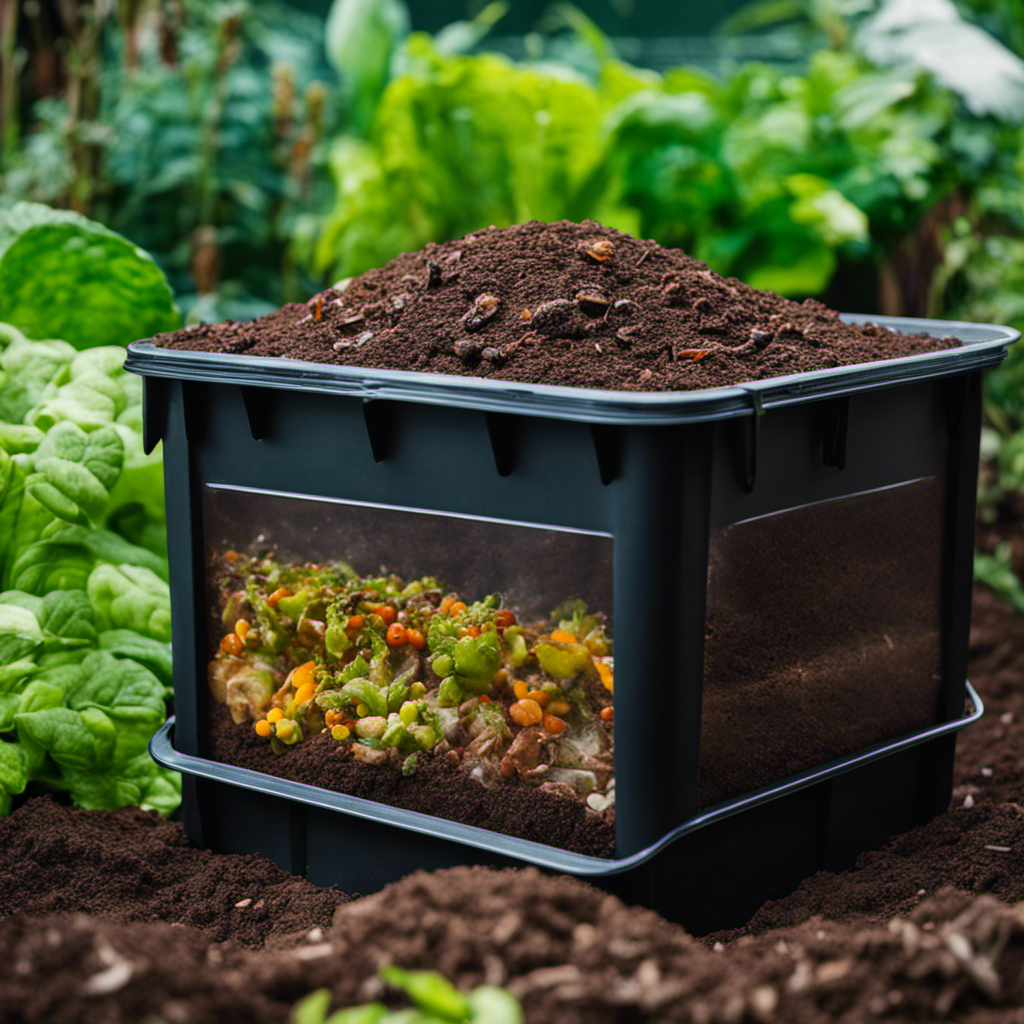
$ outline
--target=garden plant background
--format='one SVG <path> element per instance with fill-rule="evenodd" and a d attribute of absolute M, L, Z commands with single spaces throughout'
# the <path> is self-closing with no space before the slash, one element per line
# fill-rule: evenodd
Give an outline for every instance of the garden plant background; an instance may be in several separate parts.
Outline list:
<path fill-rule="evenodd" d="M 501 35 L 507 5 L 493 2 L 432 34 L 410 31 L 414 19 L 400 0 L 337 0 L 324 18 L 272 0 L 0 0 L 0 322 L 0 496 L 0 815 L 32 780 L 63 790 L 89 808 L 137 802 L 168 812 L 176 805 L 175 780 L 149 763 L 144 742 L 166 714 L 170 683 L 160 463 L 142 454 L 137 382 L 122 375 L 117 347 L 180 322 L 256 316 L 433 241 L 519 220 L 593 219 L 688 251 L 721 272 L 794 297 L 814 296 L 845 310 L 1024 324 L 1024 5 L 1008 0 L 758 0 L 728 18 L 701 65 L 648 69 L 626 62 L 583 7 L 553 4 L 524 38 Z M 993 519 L 1020 511 L 1024 486 L 1024 350 L 988 378 L 981 515 Z M 977 555 L 977 575 L 1024 614 L 1023 551 L 1006 544 Z M 766 64 L 739 60 L 751 41 L 780 58 Z"/>

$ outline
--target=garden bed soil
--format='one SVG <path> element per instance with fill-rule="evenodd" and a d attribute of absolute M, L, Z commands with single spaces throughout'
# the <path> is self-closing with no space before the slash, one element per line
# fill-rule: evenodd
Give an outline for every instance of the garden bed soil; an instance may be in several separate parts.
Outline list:
<path fill-rule="evenodd" d="M 339 1006 L 380 996 L 376 972 L 385 962 L 440 970 L 463 988 L 484 981 L 507 986 L 522 999 L 529 1024 L 607 1024 L 630 1021 L 798 1021 L 809 1023 L 940 1019 L 987 1024 L 1016 1024 L 1024 1011 L 1024 907 L 1024 812 L 1018 802 L 1024 777 L 1024 619 L 979 588 L 971 640 L 971 677 L 987 704 L 987 714 L 959 738 L 953 806 L 946 814 L 866 854 L 847 872 L 817 874 L 783 899 L 767 904 L 741 929 L 697 939 L 649 911 L 633 908 L 581 882 L 528 870 L 497 872 L 469 867 L 413 876 L 361 900 L 293 878 L 259 857 L 218 855 L 191 849 L 180 826 L 138 810 L 84 812 L 63 807 L 50 798 L 32 799 L 0 824 L 0 945 L 7 969 L 0 976 L 0 1019 L 11 1022 L 189 1022 L 204 1020 L 284 1023 L 294 1002 L 313 988 L 329 986 Z"/>
<path fill-rule="evenodd" d="M 338 287 L 246 323 L 203 324 L 156 337 L 155 343 L 169 348 L 289 358 L 340 365 L 487 377 L 511 381 L 635 391 L 686 391 L 898 357 L 958 346 L 956 339 L 894 333 L 882 327 L 849 325 L 817 301 L 794 302 L 721 276 L 679 250 L 669 250 L 590 221 L 545 223 L 535 221 L 506 228 L 492 228 L 401 256 Z"/>

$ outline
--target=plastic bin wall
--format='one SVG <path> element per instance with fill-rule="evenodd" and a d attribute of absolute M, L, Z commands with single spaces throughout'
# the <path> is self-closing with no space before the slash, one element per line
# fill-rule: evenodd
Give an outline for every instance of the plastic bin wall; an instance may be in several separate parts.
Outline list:
<path fill-rule="evenodd" d="M 710 539 L 725 527 L 799 506 L 822 504 L 923 480 L 932 480 L 941 501 L 941 587 L 936 599 L 941 630 L 940 677 L 927 718 L 939 724 L 958 721 L 964 711 L 982 367 L 999 362 L 1015 333 L 1003 329 L 892 320 L 894 326 L 958 333 L 975 342 L 945 362 L 945 354 L 810 374 L 689 397 L 673 407 L 633 396 L 534 389 L 483 381 L 467 387 L 433 378 L 418 388 L 415 375 L 360 371 L 337 386 L 315 367 L 274 369 L 233 365 L 230 357 L 162 362 L 162 350 L 136 344 L 126 366 L 145 375 L 147 443 L 164 439 L 177 718 L 174 747 L 186 757 L 205 757 L 206 634 L 201 494 L 209 483 L 608 533 L 614 542 L 617 859 L 638 855 L 703 811 L 699 789 L 708 567 Z M 707 827 L 704 839 L 607 884 L 648 893 L 668 885 L 678 866 L 714 871 L 716 843 L 742 844 L 758 834 L 755 817 L 795 813 L 797 826 L 815 837 L 778 855 L 810 870 L 938 812 L 949 799 L 953 743 L 946 735 L 919 753 L 894 810 L 853 816 L 860 830 L 851 836 L 842 826 L 841 803 L 887 799 L 868 790 L 878 770 L 857 768 L 853 797 L 837 782 L 788 798 L 790 813 L 768 802 L 746 811 L 752 832 L 726 822 Z M 218 820 L 236 798 L 198 778 L 186 803 L 192 837 L 232 844 Z M 457 461 L 459 486 L 436 470 L 438 452 Z M 309 870 L 308 851 L 282 850 L 277 859 Z M 293 805 L 288 813 L 304 815 L 301 832 L 314 827 L 316 812 Z M 493 833 L 493 857 L 506 862 L 507 838 Z M 888 771 L 911 762 L 901 752 Z"/>

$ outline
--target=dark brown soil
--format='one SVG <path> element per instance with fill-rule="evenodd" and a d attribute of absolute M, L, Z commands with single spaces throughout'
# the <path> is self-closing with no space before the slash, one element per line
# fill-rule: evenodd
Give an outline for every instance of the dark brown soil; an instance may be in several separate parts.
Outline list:
<path fill-rule="evenodd" d="M 8 818 L 0 820 L 0 915 L 23 913 L 42 915 L 71 912 L 110 916 L 133 922 L 163 921 L 202 929 L 210 939 L 259 948 L 276 936 L 329 923 L 336 907 L 347 898 L 335 890 L 321 889 L 282 870 L 261 856 L 217 855 L 191 847 L 182 827 L 134 807 L 114 812 L 81 812 L 59 805 L 49 798 L 36 798 Z"/>
<path fill-rule="evenodd" d="M 841 1022 L 951 1020 L 984 1024 L 1018 1024 L 1024 1017 L 1024 907 L 1024 812 L 1019 803 L 1024 774 L 1024 620 L 980 588 L 976 593 L 970 677 L 988 705 L 985 717 L 960 735 L 953 808 L 936 820 L 862 856 L 848 872 L 817 874 L 784 899 L 768 904 L 742 929 L 697 941 L 676 926 L 574 880 L 525 871 L 498 872 L 467 868 L 416 874 L 376 895 L 353 901 L 290 877 L 258 857 L 218 856 L 190 849 L 181 828 L 142 811 L 84 812 L 62 808 L 48 798 L 32 800 L 0 824 L 0 1019 L 6 1023 L 247 1021 L 284 1023 L 293 1002 L 315 987 L 328 986 L 339 1006 L 380 996 L 375 970 L 384 963 L 439 969 L 463 988 L 484 981 L 506 985 L 522 999 L 529 1024 L 625 1024 L 629 1022 Z"/>
<path fill-rule="evenodd" d="M 901 486 L 740 523 L 716 532 L 711 539 L 699 776 L 699 802 L 704 808 L 879 742 L 936 724 L 940 708 L 940 607 L 943 524 L 943 483 L 934 477 Z"/>
<path fill-rule="evenodd" d="M 721 276 L 679 250 L 669 250 L 592 222 L 533 222 L 502 229 L 493 228 L 399 257 L 352 280 L 345 290 L 333 289 L 250 322 L 204 325 L 157 337 L 158 345 L 183 349 L 282 357 L 342 365 L 489 377 L 514 381 L 625 390 L 685 391 L 916 354 L 957 346 L 957 340 L 895 334 L 882 328 L 845 325 L 835 313 L 812 299 L 799 304 Z"/>
<path fill-rule="evenodd" d="M 317 734 L 277 755 L 251 729 L 234 724 L 225 706 L 211 702 L 209 731 L 210 753 L 215 760 L 348 794 L 595 856 L 614 856 L 615 839 L 614 817 L 605 819 L 589 812 L 579 800 L 546 792 L 514 780 L 493 789 L 477 782 L 446 756 L 421 755 L 414 775 L 404 777 L 399 764 L 366 765 L 355 760 L 349 747 Z"/>

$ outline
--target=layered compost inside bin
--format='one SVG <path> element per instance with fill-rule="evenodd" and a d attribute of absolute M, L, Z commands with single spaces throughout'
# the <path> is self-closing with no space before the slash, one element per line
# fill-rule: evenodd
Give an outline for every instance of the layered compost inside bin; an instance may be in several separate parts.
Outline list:
<path fill-rule="evenodd" d="M 220 760 L 599 856 L 613 853 L 615 788 L 613 723 L 612 540 L 605 535 L 222 487 L 207 487 L 203 496 L 210 626 L 210 747 Z"/>
<path fill-rule="evenodd" d="M 940 710 L 943 481 L 931 478 L 789 510 L 730 525 L 712 533 L 709 564 L 699 778 L 699 803 L 704 808 L 894 737 L 938 723 Z"/>

